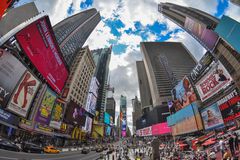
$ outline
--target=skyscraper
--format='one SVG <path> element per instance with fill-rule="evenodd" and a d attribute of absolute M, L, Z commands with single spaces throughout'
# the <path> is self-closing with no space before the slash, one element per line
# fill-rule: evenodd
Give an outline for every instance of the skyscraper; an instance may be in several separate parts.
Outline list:
<path fill-rule="evenodd" d="M 147 76 L 149 83 L 151 95 L 153 103 L 153 107 L 164 105 L 167 105 L 167 103 L 171 98 L 171 90 L 184 76 L 189 74 L 196 64 L 196 61 L 189 51 L 185 47 L 182 43 L 176 42 L 141 42 L 140 44 L 141 50 L 144 56 L 144 65 L 146 70 Z"/>
<path fill-rule="evenodd" d="M 141 106 L 142 113 L 145 113 L 151 110 L 152 108 L 152 100 L 149 84 L 147 77 L 146 79 L 147 75 L 146 70 L 144 66 L 144 62 L 142 61 L 137 61 L 136 63 L 138 78 L 139 88 L 140 92 Z"/>
<path fill-rule="evenodd" d="M 108 81 L 109 67 L 109 63 L 110 61 L 112 48 L 110 47 L 111 48 L 106 48 L 94 50 L 92 52 L 93 58 L 96 65 L 96 68 L 94 76 L 96 77 L 99 82 L 99 86 L 97 102 L 96 109 L 99 113 L 99 118 L 100 122 L 103 122 L 103 117 L 106 105 L 107 97 L 107 93 Z"/>
<path fill-rule="evenodd" d="M 228 71 L 234 79 L 236 85 L 240 90 L 240 71 L 239 73 L 240 62 L 239 53 L 228 43 L 223 38 L 219 38 L 217 34 L 213 31 L 219 23 L 219 19 L 209 14 L 194 8 L 181 6 L 175 4 L 169 3 L 160 3 L 158 6 L 158 11 L 178 25 L 186 31 L 196 39 L 200 44 L 215 55 Z M 229 34 L 233 31 L 230 29 Z M 232 23 L 230 26 L 234 26 Z"/>
<path fill-rule="evenodd" d="M 138 99 L 138 98 L 136 95 L 134 99 L 132 99 L 132 104 L 133 110 L 132 114 L 133 126 L 133 133 L 137 132 L 136 131 L 136 123 L 137 119 L 138 119 L 142 116 L 141 103 Z"/>
<path fill-rule="evenodd" d="M 64 59 L 69 69 L 73 62 L 76 55 L 83 45 L 91 33 L 100 21 L 101 20 L 100 15 L 100 14 L 97 10 L 93 8 L 94 9 L 89 9 L 74 15 L 65 19 L 54 26 L 53 29 L 58 43 L 62 52 L 63 56 Z"/>
<path fill-rule="evenodd" d="M 106 112 L 110 114 L 110 117 L 111 115 L 113 119 L 113 123 L 115 123 L 115 118 L 116 104 L 115 99 L 112 97 L 108 98 L 107 97 L 106 108 Z"/>

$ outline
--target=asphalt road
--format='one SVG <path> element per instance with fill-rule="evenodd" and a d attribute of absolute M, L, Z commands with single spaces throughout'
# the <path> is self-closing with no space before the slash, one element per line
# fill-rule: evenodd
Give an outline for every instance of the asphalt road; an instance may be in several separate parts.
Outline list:
<path fill-rule="evenodd" d="M 100 157 L 100 154 L 102 153 L 97 153 L 94 151 L 92 151 L 87 154 L 81 154 L 81 151 L 63 152 L 64 153 L 54 154 L 39 154 L 20 152 L 16 152 L 4 150 L 0 149 L 0 160 L 95 160 Z"/>

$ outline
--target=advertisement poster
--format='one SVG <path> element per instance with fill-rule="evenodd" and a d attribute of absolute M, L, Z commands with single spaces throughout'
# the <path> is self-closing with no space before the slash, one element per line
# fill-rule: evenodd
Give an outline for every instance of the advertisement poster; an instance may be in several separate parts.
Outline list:
<path fill-rule="evenodd" d="M 7 105 L 15 88 L 17 87 L 17 84 L 20 80 L 24 73 L 25 73 L 26 69 L 23 64 L 19 61 L 12 55 L 8 52 L 3 49 L 0 48 L 0 90 L 0 106 L 3 107 L 7 107 Z"/>
<path fill-rule="evenodd" d="M 27 71 L 24 75 L 18 86 L 15 91 L 11 100 L 7 108 L 8 110 L 17 114 L 25 118 L 29 110 L 33 99 L 36 93 L 40 83 L 31 73 Z"/>
<path fill-rule="evenodd" d="M 92 93 L 89 93 L 87 98 L 86 107 L 87 108 L 85 108 L 87 112 L 91 113 L 92 115 L 96 115 L 95 114 L 96 107 L 97 99 Z"/>
<path fill-rule="evenodd" d="M 83 130 L 88 131 L 86 132 L 91 133 L 92 127 L 92 118 L 91 118 L 87 116 L 86 118 L 85 127 L 84 125 Z"/>
<path fill-rule="evenodd" d="M 65 114 L 65 122 L 73 125 L 78 125 L 83 126 L 85 125 L 86 117 L 86 110 L 85 112 L 84 108 L 80 107 L 79 105 L 72 101 L 71 100 L 68 104 Z"/>
<path fill-rule="evenodd" d="M 195 94 L 192 86 L 188 78 L 185 76 L 182 81 L 180 81 L 176 87 L 172 90 L 172 94 L 173 102 L 175 107 L 175 111 L 178 111 L 190 104 L 196 101 L 197 99 L 196 94 Z"/>
<path fill-rule="evenodd" d="M 110 125 L 110 115 L 106 112 L 104 112 L 104 123 Z"/>
<path fill-rule="evenodd" d="M 191 72 L 190 75 L 190 77 L 193 83 L 195 84 L 204 71 L 207 69 L 214 60 L 214 56 L 209 52 L 206 52 L 204 56 L 202 57 L 198 63 Z"/>
<path fill-rule="evenodd" d="M 225 124 L 227 124 L 229 122 L 233 121 L 239 117 L 240 117 L 240 97 L 237 91 L 235 90 L 233 91 L 222 99 L 217 102 L 218 105 L 220 110 Z"/>
<path fill-rule="evenodd" d="M 62 59 L 60 55 L 60 49 L 54 37 L 54 36 L 50 22 L 47 16 L 43 16 L 45 17 L 39 19 L 23 29 L 19 32 L 16 34 L 16 38 L 22 48 L 30 60 L 37 69 L 43 76 L 46 80 L 49 85 L 58 93 L 60 94 L 63 88 L 68 76 L 68 72 Z"/>
<path fill-rule="evenodd" d="M 47 88 L 40 106 L 39 106 L 37 114 L 35 118 L 35 122 L 36 121 L 42 124 L 47 125 L 49 124 L 51 117 L 52 110 L 56 99 L 56 94 L 49 88 Z"/>
<path fill-rule="evenodd" d="M 152 125 L 152 134 L 153 136 L 166 134 L 171 133 L 171 128 L 169 127 L 168 126 L 166 122 L 162 123 L 160 123 Z"/>
<path fill-rule="evenodd" d="M 218 103 L 214 103 L 214 104 L 206 108 L 201 111 L 201 114 L 205 129 L 207 130 L 217 128 L 223 126 L 224 126 L 224 124 L 221 113 L 217 104 Z"/>
<path fill-rule="evenodd" d="M 61 128 L 61 124 L 63 119 L 65 108 L 65 102 L 63 100 L 59 99 L 57 99 L 54 105 L 51 116 L 51 120 L 49 126 L 55 128 L 55 129 L 59 129 Z"/>
<path fill-rule="evenodd" d="M 217 63 L 215 63 L 213 67 L 207 72 L 205 76 L 200 79 L 195 85 L 200 97 L 203 103 L 205 101 L 220 91 L 220 90 L 225 88 L 226 87 L 232 82 L 232 78 L 231 77 L 223 65 L 219 62 Z"/>
<path fill-rule="evenodd" d="M 98 89 L 100 84 L 99 83 L 96 77 L 93 77 L 91 81 L 90 88 L 89 87 L 89 92 L 95 95 L 95 97 L 98 97 Z"/>
<path fill-rule="evenodd" d="M 16 116 L 2 109 L 0 109 L 0 120 L 5 122 L 8 123 L 12 124 L 13 125 L 18 126 L 19 122 L 19 117 Z"/>
<path fill-rule="evenodd" d="M 106 136 L 110 136 L 111 132 L 111 128 L 112 127 L 108 126 L 107 125 L 106 130 L 105 132 Z"/>
<path fill-rule="evenodd" d="M 219 36 L 223 38 L 225 40 L 239 53 L 240 53 L 240 43 L 239 39 L 240 31 L 240 23 L 237 21 L 227 16 L 223 15 L 221 19 L 219 24 L 217 26 L 215 30 L 215 32 L 219 34 Z"/>

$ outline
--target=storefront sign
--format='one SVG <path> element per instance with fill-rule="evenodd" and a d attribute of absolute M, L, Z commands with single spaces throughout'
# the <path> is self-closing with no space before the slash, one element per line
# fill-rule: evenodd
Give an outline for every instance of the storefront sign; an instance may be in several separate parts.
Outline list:
<path fill-rule="evenodd" d="M 0 120 L 13 125 L 17 126 L 19 122 L 19 118 L 16 116 L 2 109 L 0 109 Z"/>
<path fill-rule="evenodd" d="M 239 116 L 240 118 L 240 97 L 237 91 L 235 90 L 230 93 L 230 94 L 226 96 L 222 99 L 217 102 L 217 104 L 218 104 L 222 114 L 223 119 L 225 124 L 238 118 Z"/>
<path fill-rule="evenodd" d="M 23 118 L 22 118 L 19 124 L 19 128 L 20 127 L 24 129 L 32 131 L 34 126 L 34 123 L 31 121 L 27 120 Z"/>
<path fill-rule="evenodd" d="M 55 131 L 51 128 L 47 126 L 39 124 L 40 123 L 36 123 L 35 126 L 35 130 L 41 132 L 49 134 L 53 134 L 53 131 Z"/>

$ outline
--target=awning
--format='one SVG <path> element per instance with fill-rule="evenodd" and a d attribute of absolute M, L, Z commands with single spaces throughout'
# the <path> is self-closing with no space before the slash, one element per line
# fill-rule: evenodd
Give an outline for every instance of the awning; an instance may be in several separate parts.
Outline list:
<path fill-rule="evenodd" d="M 18 129 L 18 127 L 11 124 L 5 122 L 1 120 L 0 119 L 0 123 L 9 127 L 16 129 Z"/>

